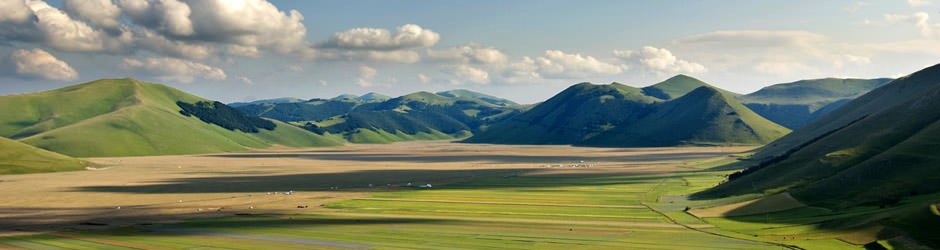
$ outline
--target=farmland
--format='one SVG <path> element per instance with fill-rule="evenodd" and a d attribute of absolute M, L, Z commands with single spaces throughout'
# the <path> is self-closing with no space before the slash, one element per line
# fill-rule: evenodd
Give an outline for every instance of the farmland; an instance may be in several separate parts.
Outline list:
<path fill-rule="evenodd" d="M 693 216 L 697 210 L 749 201 L 757 196 L 748 195 L 712 200 L 686 200 L 687 195 L 716 185 L 729 171 L 711 171 L 706 169 L 733 162 L 737 153 L 751 149 L 746 147 L 611 148 L 587 148 L 564 146 L 524 146 L 457 144 L 445 142 L 409 142 L 384 145 L 350 145 L 335 148 L 305 149 L 276 148 L 264 151 L 202 155 L 104 158 L 86 158 L 100 166 L 99 170 L 0 177 L 0 189 L 8 190 L 0 208 L 0 246 L 25 248 L 150 249 L 198 248 L 207 246 L 239 249 L 262 248 L 499 248 L 503 249 L 564 248 L 720 249 L 859 248 L 877 229 L 867 228 L 839 231 L 827 230 L 816 226 L 830 218 L 850 218 L 872 212 L 863 208 L 847 214 L 833 215 L 808 206 L 769 214 L 700 218 Z M 809 213 L 815 215 L 811 221 L 787 221 Z M 430 183 L 432 188 L 417 188 Z M 762 219 L 776 215 L 773 221 Z"/>

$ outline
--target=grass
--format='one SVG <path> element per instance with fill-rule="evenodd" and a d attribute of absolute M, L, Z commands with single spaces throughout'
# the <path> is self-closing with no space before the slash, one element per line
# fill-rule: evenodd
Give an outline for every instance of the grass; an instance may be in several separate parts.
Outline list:
<path fill-rule="evenodd" d="M 83 170 L 87 166 L 91 164 L 88 162 L 45 150 L 2 137 L 0 137 L 0 174 L 17 174 L 64 171 Z"/>
<path fill-rule="evenodd" d="M 159 84 L 145 83 L 130 79 L 106 79 L 40 93 L 0 97 L 1 107 L 27 111 L 0 110 L 11 117 L 0 122 L 1 133 L 37 147 L 75 157 L 183 154 L 241 151 L 251 148 L 265 148 L 275 144 L 290 146 L 322 146 L 341 145 L 341 140 L 317 135 L 284 123 L 279 123 L 275 130 L 256 133 L 244 133 L 240 131 L 230 131 L 215 125 L 203 122 L 196 118 L 181 115 L 175 102 L 180 101 L 192 103 L 203 99 Z"/>

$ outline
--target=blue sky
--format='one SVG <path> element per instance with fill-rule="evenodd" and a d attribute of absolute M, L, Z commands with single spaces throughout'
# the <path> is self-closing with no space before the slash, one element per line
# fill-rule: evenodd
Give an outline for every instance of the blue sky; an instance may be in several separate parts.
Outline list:
<path fill-rule="evenodd" d="M 585 81 L 605 84 L 614 81 L 642 87 L 683 73 L 732 91 L 747 93 L 772 84 L 812 78 L 833 77 L 897 77 L 940 62 L 940 36 L 939 5 L 928 0 L 866 1 L 349 1 L 99 0 L 69 1 L 13 0 L 0 8 L 0 95 L 39 91 L 102 78 L 129 77 L 162 83 L 211 99 L 229 102 L 281 97 L 311 98 L 372 92 L 399 95 L 417 91 L 434 91 L 465 88 L 529 103 L 541 101 L 572 84 Z"/>

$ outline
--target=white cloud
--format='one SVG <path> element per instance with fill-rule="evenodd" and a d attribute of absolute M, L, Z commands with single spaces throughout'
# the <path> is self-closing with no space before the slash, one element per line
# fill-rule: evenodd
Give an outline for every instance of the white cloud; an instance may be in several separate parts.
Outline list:
<path fill-rule="evenodd" d="M 240 77 L 236 78 L 243 83 L 249 85 L 254 85 L 254 81 L 249 78 L 244 76 L 240 76 Z"/>
<path fill-rule="evenodd" d="M 920 7 L 933 5 L 933 3 L 929 0 L 907 0 L 907 3 L 912 7 Z"/>
<path fill-rule="evenodd" d="M 708 70 L 701 64 L 679 59 L 668 50 L 664 48 L 657 48 L 650 46 L 645 46 L 637 51 L 613 50 L 613 56 L 629 61 L 635 61 L 649 70 L 659 74 L 684 73 L 702 73 Z"/>
<path fill-rule="evenodd" d="M 857 2 L 855 3 L 849 7 L 848 6 L 845 10 L 848 12 L 854 13 L 863 8 L 869 5 L 870 5 L 870 3 L 864 2 Z"/>
<path fill-rule="evenodd" d="M 837 69 L 841 69 L 848 63 L 856 65 L 866 65 L 871 63 L 871 59 L 868 57 L 849 54 L 845 54 L 836 58 L 833 62 L 833 67 Z"/>
<path fill-rule="evenodd" d="M 393 35 L 388 29 L 366 28 L 358 28 L 336 33 L 330 37 L 328 41 L 321 46 L 328 48 L 353 49 L 374 50 L 394 50 L 432 46 L 440 40 L 439 34 L 414 24 L 406 24 L 397 28 L 397 33 Z"/>
<path fill-rule="evenodd" d="M 422 73 L 418 73 L 420 74 L 417 74 L 417 77 L 421 83 L 429 83 L 431 80 L 431 78 L 427 76 Z"/>
<path fill-rule="evenodd" d="M 884 14 L 885 20 L 890 23 L 911 23 L 915 25 L 919 30 L 921 35 L 925 37 L 931 37 L 937 33 L 936 30 L 940 28 L 940 24 L 931 24 L 929 21 L 929 15 L 924 12 L 919 12 L 909 15 Z"/>
<path fill-rule="evenodd" d="M 211 56 L 215 52 L 214 47 L 206 44 L 194 44 L 176 40 L 171 40 L 157 33 L 147 30 L 143 30 L 135 36 L 136 43 L 141 47 L 157 53 L 177 57 L 196 59 L 205 59 Z"/>
<path fill-rule="evenodd" d="M 64 12 L 40 0 L 27 0 L 25 10 L 22 5 L 11 3 L 17 0 L 9 0 L 3 4 L 11 9 L 0 9 L 0 40 L 5 41 L 36 42 L 58 50 L 69 51 L 101 51 L 106 49 L 111 41 L 106 41 L 109 37 L 99 30 L 94 29 L 84 22 L 73 19 Z M 28 18 L 23 19 L 24 15 Z"/>
<path fill-rule="evenodd" d="M 115 4 L 110 0 L 68 0 L 64 2 L 64 10 L 72 16 L 85 21 L 95 26 L 110 30 L 119 30 L 123 25 L 120 20 L 122 13 L 120 7 Z"/>
<path fill-rule="evenodd" d="M 291 70 L 291 71 L 298 72 L 302 72 L 304 69 L 304 67 L 300 65 L 292 65 L 287 68 Z"/>
<path fill-rule="evenodd" d="M 195 33 L 193 21 L 189 18 L 194 13 L 189 4 L 174 0 L 116 0 L 126 16 L 136 24 L 155 30 L 166 36 L 175 37 L 191 36 Z M 206 13 L 196 13 L 200 15 Z"/>
<path fill-rule="evenodd" d="M 40 49 L 36 48 L 31 50 L 18 49 L 9 56 L 9 60 L 13 67 L 13 71 L 18 75 L 26 77 L 36 77 L 53 80 L 75 80 L 79 77 L 77 71 L 75 70 L 65 62 L 58 59 L 49 53 Z"/>
<path fill-rule="evenodd" d="M 319 84 L 322 86 L 327 86 L 328 84 L 328 82 L 324 80 L 319 80 Z"/>
<path fill-rule="evenodd" d="M 142 61 L 133 59 L 125 59 L 119 66 L 124 69 L 135 73 L 157 77 L 159 79 L 163 81 L 173 81 L 185 83 L 193 82 L 196 78 L 200 78 L 210 80 L 223 80 L 227 78 L 226 74 L 222 69 L 191 61 L 173 58 L 148 58 Z"/>
<path fill-rule="evenodd" d="M 612 75 L 621 73 L 624 67 L 608 63 L 602 62 L 591 56 L 584 56 L 578 53 L 570 54 L 557 50 L 546 50 L 545 56 L 536 58 L 534 62 L 539 67 L 539 71 L 542 76 L 549 76 L 565 78 L 570 78 L 587 77 L 601 75 Z"/>
<path fill-rule="evenodd" d="M 381 51 L 371 50 L 351 50 L 347 51 L 343 51 L 334 53 L 325 52 L 323 57 L 330 58 L 343 58 L 349 60 L 355 60 L 378 61 L 386 62 L 413 63 L 420 61 L 420 56 L 417 52 L 409 50 Z"/>
<path fill-rule="evenodd" d="M 436 59 L 464 63 L 487 64 L 502 64 L 507 62 L 507 56 L 496 48 L 490 47 L 485 47 L 481 44 L 475 43 L 469 43 L 466 45 L 460 46 L 453 48 L 437 50 L 428 49 L 426 52 L 429 57 Z"/>
<path fill-rule="evenodd" d="M 474 83 L 485 84 L 490 82 L 489 73 L 483 70 L 466 65 L 459 65 L 446 71 L 453 75 L 457 78 L 462 82 L 470 82 Z"/>
<path fill-rule="evenodd" d="M 262 52 L 258 50 L 258 48 L 254 46 L 244 46 L 232 44 L 225 47 L 228 54 L 234 55 L 251 58 L 258 58 L 262 57 Z"/>
<path fill-rule="evenodd" d="M 374 85 L 372 81 L 375 77 L 377 75 L 377 71 L 373 68 L 363 65 L 359 68 L 360 72 L 360 76 L 357 80 L 357 84 L 362 87 L 370 87 Z"/>

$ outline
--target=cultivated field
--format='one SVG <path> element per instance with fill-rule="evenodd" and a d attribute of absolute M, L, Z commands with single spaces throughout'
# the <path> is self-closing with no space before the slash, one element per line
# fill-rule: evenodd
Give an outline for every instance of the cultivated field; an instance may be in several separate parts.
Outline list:
<path fill-rule="evenodd" d="M 457 144 L 445 142 L 409 142 L 383 145 L 354 145 L 322 149 L 274 149 L 263 151 L 209 155 L 106 158 L 87 159 L 100 165 L 96 170 L 42 174 L 0 176 L 0 233 L 9 236 L 0 239 L 0 247 L 39 248 L 181 248 L 216 247 L 240 249 L 260 248 L 471 248 L 530 249 L 534 248 L 749 249 L 812 248 L 818 247 L 859 248 L 838 237 L 865 233 L 819 234 L 812 238 L 790 239 L 786 236 L 816 230 L 811 224 L 775 223 L 714 217 L 702 219 L 691 215 L 700 210 L 717 217 L 721 206 L 749 201 L 756 196 L 741 196 L 709 201 L 688 201 L 684 196 L 717 184 L 729 172 L 704 169 L 734 161 L 731 155 L 751 148 L 686 147 L 672 148 L 587 148 L 563 146 L 524 146 Z M 773 214 L 812 212 L 812 207 L 799 208 Z M 432 189 L 417 188 L 432 183 Z"/>

